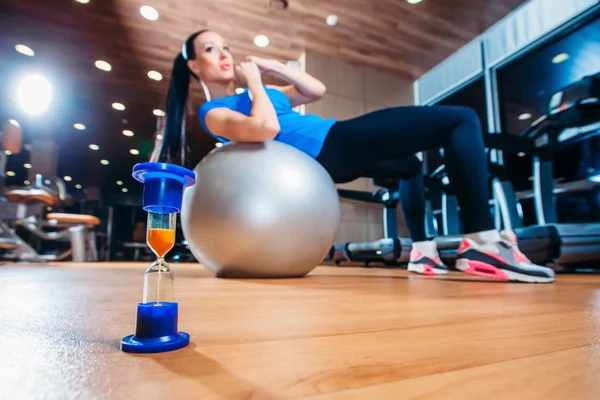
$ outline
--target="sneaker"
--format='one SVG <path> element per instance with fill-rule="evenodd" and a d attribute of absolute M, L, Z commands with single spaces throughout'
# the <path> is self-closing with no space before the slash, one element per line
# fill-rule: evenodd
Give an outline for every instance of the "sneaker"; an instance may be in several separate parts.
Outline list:
<path fill-rule="evenodd" d="M 410 253 L 410 261 L 408 265 L 408 271 L 430 276 L 433 275 L 440 275 L 447 274 L 448 270 L 439 257 L 432 258 L 424 255 L 422 251 L 417 250 L 413 249 Z"/>
<path fill-rule="evenodd" d="M 534 264 L 519 250 L 516 235 L 510 231 L 501 232 L 502 241 L 483 245 L 478 244 L 472 240 L 464 238 L 458 250 L 456 268 L 466 273 L 492 279 L 533 283 L 550 283 L 555 281 L 555 274 L 552 269 Z"/>

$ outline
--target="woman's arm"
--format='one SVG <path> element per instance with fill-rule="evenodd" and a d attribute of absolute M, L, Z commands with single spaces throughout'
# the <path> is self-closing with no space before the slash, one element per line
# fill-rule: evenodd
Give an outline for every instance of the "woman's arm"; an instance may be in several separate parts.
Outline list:
<path fill-rule="evenodd" d="M 280 128 L 278 118 L 275 110 L 263 87 L 260 72 L 256 64 L 249 62 L 245 62 L 240 64 L 240 69 L 246 78 L 249 89 L 253 97 L 252 106 L 249 117 L 236 111 L 225 108 L 215 108 L 210 110 L 206 113 L 204 122 L 209 130 L 214 134 L 238 142 L 262 142 L 272 140 L 279 132 Z"/>
<path fill-rule="evenodd" d="M 291 85 L 285 86 L 270 86 L 271 88 L 276 89 L 284 93 L 290 101 L 293 107 L 313 102 L 318 100 L 326 93 L 326 88 L 323 83 L 309 74 L 301 71 L 296 70 L 276 60 L 263 59 L 258 57 L 251 56 L 247 58 L 258 66 L 262 73 L 272 72 L 291 83 Z"/>

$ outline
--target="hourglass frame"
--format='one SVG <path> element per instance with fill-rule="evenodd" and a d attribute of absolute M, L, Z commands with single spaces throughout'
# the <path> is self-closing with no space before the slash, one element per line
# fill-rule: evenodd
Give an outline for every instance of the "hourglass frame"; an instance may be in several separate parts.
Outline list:
<path fill-rule="evenodd" d="M 187 333 L 178 331 L 178 303 L 173 301 L 174 272 L 165 260 L 165 256 L 174 247 L 176 234 L 176 215 L 180 212 L 184 188 L 195 185 L 195 175 L 193 171 L 174 165 L 163 163 L 142 163 L 134 166 L 132 176 L 144 184 L 143 209 L 148 212 L 147 231 L 147 244 L 158 258 L 144 273 L 143 301 L 138 304 L 137 312 L 136 333 L 121 339 L 121 349 L 126 352 L 143 353 L 153 353 L 175 350 L 189 345 L 190 338 Z"/>

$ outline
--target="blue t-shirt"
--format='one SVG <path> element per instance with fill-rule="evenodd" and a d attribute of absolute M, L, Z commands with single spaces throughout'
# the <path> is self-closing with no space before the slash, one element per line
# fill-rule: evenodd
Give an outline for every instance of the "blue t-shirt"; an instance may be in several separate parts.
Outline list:
<path fill-rule="evenodd" d="M 275 89 L 265 88 L 266 92 L 273 105 L 279 119 L 280 131 L 274 139 L 292 146 L 315 158 L 319 155 L 327 135 L 331 127 L 337 121 L 333 119 L 324 119 L 315 115 L 302 115 L 292 110 L 290 102 L 286 95 Z M 199 119 L 206 132 L 221 142 L 228 142 L 228 139 L 212 134 L 205 124 L 205 117 L 208 111 L 215 108 L 227 108 L 249 116 L 252 105 L 248 90 L 238 95 L 231 96 L 212 100 L 201 105 L 199 112 Z"/>

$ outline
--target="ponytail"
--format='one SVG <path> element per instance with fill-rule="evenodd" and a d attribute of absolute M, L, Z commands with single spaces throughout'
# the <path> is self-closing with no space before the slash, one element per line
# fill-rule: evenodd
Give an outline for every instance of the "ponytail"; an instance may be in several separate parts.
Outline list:
<path fill-rule="evenodd" d="M 163 162 L 170 161 L 174 161 L 179 158 L 182 165 L 184 156 L 182 149 L 182 142 L 185 146 L 185 132 L 184 128 L 185 110 L 187 102 L 191 72 L 188 68 L 187 62 L 181 53 L 175 59 L 171 77 L 170 87 L 168 91 L 165 129 L 164 134 L 163 145 L 159 157 L 159 161 Z M 180 157 L 178 156 L 181 151 Z"/>
<path fill-rule="evenodd" d="M 194 44 L 194 39 L 207 30 L 202 30 L 191 35 L 185 42 L 182 49 L 175 59 L 171 75 L 171 81 L 167 96 L 166 119 L 163 142 L 159 155 L 159 162 L 179 162 L 182 166 L 185 161 L 185 148 L 186 144 L 185 125 L 185 112 L 188 98 L 190 78 L 193 75 L 195 79 L 199 79 L 188 68 L 187 61 L 192 60 L 196 58 Z"/>

